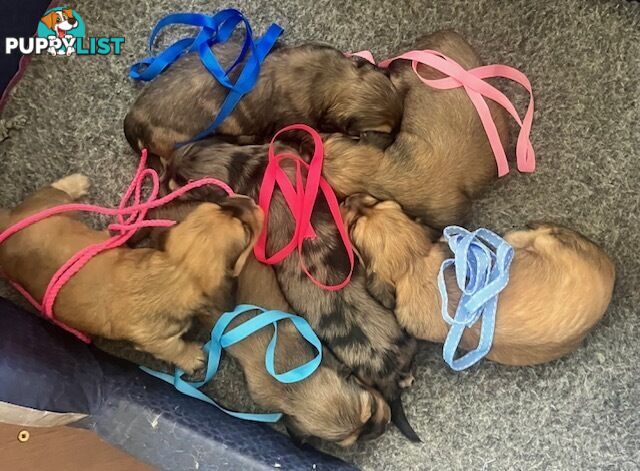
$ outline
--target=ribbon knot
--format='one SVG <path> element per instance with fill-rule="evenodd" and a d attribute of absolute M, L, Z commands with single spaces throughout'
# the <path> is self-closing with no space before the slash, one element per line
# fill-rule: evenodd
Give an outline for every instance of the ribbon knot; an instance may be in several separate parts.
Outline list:
<path fill-rule="evenodd" d="M 145 227 L 169 227 L 175 224 L 175 221 L 164 219 L 147 219 L 147 214 L 150 209 L 162 206 L 195 188 L 207 185 L 215 185 L 224 190 L 227 194 L 232 195 L 233 191 L 225 182 L 212 178 L 204 178 L 190 183 L 161 198 L 157 198 L 160 186 L 158 174 L 152 169 L 146 168 L 147 152 L 144 148 L 136 173 L 122 199 L 117 209 L 88 204 L 74 203 L 56 206 L 39 212 L 25 218 L 0 233 L 0 244 L 19 231 L 48 217 L 68 212 L 89 212 L 117 217 L 117 222 L 108 226 L 115 234 L 105 241 L 83 248 L 63 264 L 54 274 L 47 287 L 41 303 L 40 303 L 20 285 L 10 280 L 11 284 L 39 311 L 53 323 L 72 333 L 87 344 L 91 341 L 87 335 L 56 320 L 53 310 L 56 298 L 63 286 L 95 256 L 107 250 L 124 245 L 135 233 L 138 229 Z M 147 178 L 152 183 L 147 201 L 142 201 L 143 188 Z"/>
<path fill-rule="evenodd" d="M 517 69 L 504 65 L 497 64 L 478 67 L 468 70 L 464 68 L 454 60 L 435 50 L 413 50 L 391 59 L 380 62 L 378 66 L 386 69 L 393 61 L 402 59 L 411 60 L 413 71 L 423 83 L 433 88 L 445 90 L 463 87 L 476 109 L 486 133 L 496 161 L 499 178 L 509 173 L 509 167 L 505 151 L 485 98 L 490 99 L 502 106 L 514 119 L 521 128 L 517 140 L 516 151 L 517 167 L 520 172 L 535 172 L 535 154 L 530 138 L 534 112 L 534 101 L 531 83 L 525 75 Z M 522 120 L 512 102 L 501 92 L 484 80 L 495 77 L 506 78 L 519 84 L 527 90 L 530 96 L 529 104 L 526 112 Z M 433 68 L 449 77 L 441 79 L 425 79 L 418 72 L 418 64 L 423 64 Z M 357 56 L 375 64 L 373 56 L 368 50 L 347 55 Z"/>
<path fill-rule="evenodd" d="M 149 49 L 151 56 L 143 59 L 131 66 L 129 75 L 133 80 L 151 81 L 169 67 L 185 53 L 193 52 L 198 53 L 201 62 L 218 83 L 229 90 L 229 92 L 212 124 L 192 138 L 191 142 L 201 139 L 212 133 L 233 110 L 242 97 L 253 89 L 259 77 L 261 65 L 283 31 L 281 27 L 275 24 L 271 24 L 264 36 L 257 41 L 253 40 L 253 34 L 250 24 L 241 12 L 235 9 L 224 9 L 213 15 L 190 13 L 179 13 L 168 15 L 158 21 L 149 38 Z M 244 24 L 245 33 L 242 47 L 234 62 L 225 71 L 210 48 L 215 45 L 227 42 L 239 24 Z M 201 28 L 196 36 L 179 39 L 157 55 L 153 56 L 153 46 L 160 31 L 166 27 L 175 24 L 186 25 Z M 246 59 L 246 61 L 236 81 L 233 82 L 229 74 Z"/>
<path fill-rule="evenodd" d="M 495 326 L 495 320 L 499 293 L 505 288 L 509 280 L 509 269 L 515 251 L 506 241 L 496 234 L 486 229 L 479 229 L 473 232 L 457 226 L 450 226 L 444 229 L 444 237 L 455 257 L 442 262 L 438 276 L 438 286 L 442 303 L 442 317 L 451 327 L 447 335 L 443 348 L 443 356 L 447 364 L 456 371 L 461 371 L 475 364 L 487 354 L 491 348 Z M 478 347 L 457 359 L 453 359 L 465 330 L 472 327 L 480 319 L 482 323 Z M 456 284 L 462 294 L 453 318 L 449 313 L 447 288 L 444 273 L 452 264 L 455 268 Z"/>
<path fill-rule="evenodd" d="M 298 316 L 277 310 L 269 310 L 253 305 L 238 305 L 233 311 L 225 313 L 219 318 L 211 332 L 210 340 L 204 345 L 204 351 L 208 358 L 204 380 L 191 382 L 182 379 L 184 372 L 177 368 L 173 375 L 156 371 L 145 367 L 140 367 L 144 371 L 168 383 L 173 384 L 176 389 L 184 394 L 213 405 L 228 414 L 239 419 L 270 423 L 276 422 L 282 417 L 282 413 L 246 413 L 231 411 L 222 407 L 198 389 L 211 381 L 217 372 L 222 354 L 222 350 L 232 346 L 242 341 L 252 334 L 269 325 L 273 326 L 274 332 L 265 354 L 265 368 L 273 378 L 282 383 L 288 384 L 301 381 L 312 375 L 318 368 L 322 360 L 322 344 L 306 320 Z M 294 326 L 306 341 L 311 344 L 316 351 L 314 358 L 305 363 L 285 372 L 277 373 L 275 366 L 275 349 L 277 344 L 278 328 L 278 323 L 286 319 L 290 320 Z M 229 324 L 238 316 L 253 310 L 261 311 L 256 316 L 227 331 Z"/>
<path fill-rule="evenodd" d="M 282 129 L 273 137 L 268 150 L 268 162 L 260 189 L 258 202 L 265 215 L 263 228 L 254 248 L 254 254 L 260 262 L 272 265 L 280 262 L 297 249 L 301 267 L 314 284 L 325 290 L 334 291 L 340 290 L 349 283 L 354 269 L 354 253 L 341 215 L 338 201 L 331 187 L 321 175 L 324 156 L 324 149 L 321 137 L 313 128 L 303 124 L 293 124 Z M 335 285 L 326 285 L 317 280 L 309 271 L 304 261 L 303 250 L 305 240 L 315 238 L 316 234 L 311 224 L 311 219 L 319 189 L 325 198 L 350 262 L 350 271 L 343 281 Z M 288 243 L 271 256 L 266 256 L 266 249 L 270 207 L 276 184 L 282 192 L 288 207 L 295 220 L 294 234 Z M 292 130 L 302 130 L 311 135 L 314 142 L 314 151 L 309 165 L 293 153 L 275 153 L 274 144 L 279 135 Z M 295 189 L 281 165 L 286 159 L 295 162 Z M 306 184 L 302 174 L 302 168 L 307 169 Z"/>

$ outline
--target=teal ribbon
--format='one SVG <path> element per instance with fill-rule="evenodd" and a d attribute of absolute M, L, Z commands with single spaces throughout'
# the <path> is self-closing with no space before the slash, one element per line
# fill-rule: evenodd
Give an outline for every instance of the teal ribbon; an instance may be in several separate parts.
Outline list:
<path fill-rule="evenodd" d="M 444 237 L 455 257 L 442 263 L 438 276 L 438 285 L 442 302 L 442 318 L 451 326 L 443 347 L 443 359 L 454 371 L 461 371 L 480 361 L 491 349 L 495 327 L 496 312 L 499 293 L 507 286 L 509 279 L 509 270 L 515 250 L 501 237 L 486 229 L 479 229 L 473 232 L 457 226 L 450 226 L 444 229 Z M 463 293 L 453 318 L 448 314 L 448 298 L 444 272 L 451 265 L 455 266 L 457 287 Z M 478 347 L 459 358 L 454 358 L 465 329 L 472 327 L 480 319 L 482 323 Z"/>
<path fill-rule="evenodd" d="M 204 352 L 208 359 L 204 380 L 191 382 L 182 379 L 183 371 L 177 368 L 173 375 L 156 371 L 142 366 L 142 370 L 166 382 L 174 385 L 176 389 L 184 394 L 213 405 L 224 412 L 234 417 L 246 420 L 269 423 L 275 423 L 282 417 L 282 413 L 247 413 L 232 411 L 224 408 L 200 391 L 199 388 L 212 380 L 218 370 L 222 354 L 222 350 L 242 341 L 252 334 L 269 325 L 273 325 L 274 333 L 265 353 L 265 366 L 270 375 L 281 383 L 292 383 L 304 380 L 314 373 L 322 361 L 322 344 L 306 320 L 298 316 L 277 310 L 267 310 L 257 306 L 244 304 L 239 305 L 232 311 L 223 314 L 216 323 L 211 333 L 211 338 L 204 346 Z M 275 351 L 278 333 L 278 323 L 286 319 L 290 320 L 305 340 L 313 346 L 317 353 L 313 359 L 288 371 L 278 374 L 275 369 Z M 229 324 L 238 316 L 252 310 L 262 312 L 225 333 Z"/>

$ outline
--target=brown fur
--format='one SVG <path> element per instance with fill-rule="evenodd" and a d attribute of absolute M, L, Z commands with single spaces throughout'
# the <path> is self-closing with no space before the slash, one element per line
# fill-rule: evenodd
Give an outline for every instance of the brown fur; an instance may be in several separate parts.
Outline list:
<path fill-rule="evenodd" d="M 515 256 L 511 266 L 509 283 L 499 296 L 493 346 L 487 357 L 499 363 L 514 365 L 529 365 L 551 361 L 575 350 L 604 314 L 611 299 L 615 276 L 613 263 L 601 248 L 576 232 L 559 226 L 540 224 L 526 230 L 509 232 L 504 237 L 515 249 Z M 404 214 L 397 203 L 389 201 L 379 202 L 368 195 L 355 195 L 347 200 L 345 212 L 352 240 L 366 261 L 371 291 L 385 302 L 395 301 L 395 312 L 400 324 L 419 339 L 443 343 L 449 327 L 441 318 L 441 300 L 436 281 L 437 273 L 443 261 L 451 255 L 445 243 L 432 244 L 420 225 Z M 463 335 L 461 346 L 464 350 L 476 347 L 480 328 L 477 324 Z M 447 273 L 451 312 L 461 296 L 456 287 L 453 273 Z"/>
<path fill-rule="evenodd" d="M 356 264 L 350 283 L 339 291 L 324 290 L 313 284 L 300 268 L 300 260 L 295 253 L 274 266 L 281 290 L 294 311 L 308 321 L 327 347 L 365 383 L 379 389 L 387 400 L 392 401 L 400 395 L 400 389 L 412 383 L 412 362 L 417 344 L 399 326 L 394 315 L 367 292 L 365 274 L 361 264 Z M 228 182 L 235 191 L 257 199 L 260 185 L 267 161 L 266 146 L 236 146 L 211 139 L 206 139 L 180 148 L 174 155 L 168 170 L 172 180 L 179 185 L 193 179 L 209 176 Z M 311 223 L 318 237 L 306 241 L 303 250 L 306 264 L 317 279 L 326 284 L 336 284 L 343 280 L 349 269 L 347 256 L 341 244 L 338 232 L 326 202 L 321 197 L 317 200 Z M 295 229 L 294 221 L 281 192 L 276 189 L 270 208 L 268 229 L 267 253 L 271 254 L 288 243 Z M 188 197 L 200 200 L 217 201 L 221 194 L 216 188 L 190 192 Z M 291 162 L 283 160 L 282 167 L 291 179 L 295 170 Z"/>
<path fill-rule="evenodd" d="M 304 381 L 288 384 L 280 383 L 267 373 L 264 364 L 266 350 L 274 329 L 267 327 L 253 334 L 243 341 L 228 348 L 227 352 L 238 361 L 242 368 L 253 400 L 265 409 L 285 413 L 284 421 L 290 433 L 295 434 L 296 439 L 315 437 L 335 442 L 342 446 L 349 446 L 359 439 L 373 439 L 384 432 L 390 420 L 389 407 L 378 392 L 357 382 L 349 370 L 337 361 L 329 351 L 324 350 L 322 363 L 313 375 Z M 237 304 L 253 304 L 269 309 L 276 309 L 286 312 L 293 312 L 280 290 L 274 271 L 250 255 L 239 277 L 236 300 Z M 310 360 L 315 352 L 288 320 L 279 324 L 276 351 L 276 371 L 288 370 Z M 155 212 L 154 217 L 168 218 L 179 221 L 184 220 L 200 203 L 189 201 L 177 201 Z M 162 244 L 167 232 L 155 230 L 152 234 L 152 245 Z M 256 312 L 249 312 L 238 317 L 230 324 L 230 329 L 253 316 Z M 204 327 L 210 331 L 223 311 L 207 319 Z"/>
<path fill-rule="evenodd" d="M 117 248 L 99 254 L 86 264 L 60 291 L 54 308 L 57 319 L 92 336 L 132 341 L 137 348 L 178 366 L 189 373 L 202 366 L 204 359 L 200 344 L 182 341 L 182 335 L 188 328 L 194 315 L 211 305 L 223 310 L 233 306 L 233 278 L 238 276 L 261 228 L 263 217 L 261 210 L 247 197 L 231 197 L 217 204 L 202 204 L 186 219 L 168 232 L 164 250 Z M 49 217 L 12 236 L 0 246 L 0 266 L 7 276 L 21 285 L 37 299 L 41 299 L 54 272 L 73 255 L 87 246 L 104 241 L 110 236 L 107 232 L 91 230 L 71 213 Z M 54 206 L 71 202 L 84 195 L 89 185 L 88 179 L 81 175 L 71 175 L 37 192 L 1 220 L 0 231 L 29 215 Z"/>
<path fill-rule="evenodd" d="M 370 131 L 390 133 L 398 128 L 402 115 L 402 101 L 388 77 L 374 67 L 359 60 L 347 58 L 340 51 L 327 46 L 310 44 L 294 47 L 278 47 L 267 56 L 255 88 L 241 99 L 233 111 L 216 130 L 216 134 L 245 138 L 249 142 L 270 140 L 276 131 L 288 124 L 304 123 L 326 132 L 342 132 L 356 136 Z M 167 160 L 178 143 L 187 141 L 211 124 L 227 94 L 227 89 L 221 86 L 204 67 L 196 54 L 188 54 L 143 89 L 124 120 L 125 135 L 135 151 L 145 147 L 155 154 Z M 237 54 L 240 44 L 231 42 L 216 47 L 215 51 L 223 64 L 228 64 Z"/>
<path fill-rule="evenodd" d="M 463 89 L 437 90 L 422 83 L 415 75 L 408 61 L 395 61 L 391 67 L 391 80 L 404 96 L 404 114 L 400 130 L 393 144 L 384 150 L 344 136 L 335 136 L 327 140 L 324 174 L 336 192 L 344 196 L 359 192 L 367 192 L 380 199 L 390 199 L 398 201 L 408 213 L 435 228 L 441 228 L 449 224 L 462 223 L 466 217 L 472 200 L 478 197 L 497 177 L 497 167 L 487 138 L 477 112 Z M 412 45 L 411 49 L 434 49 L 442 52 L 468 69 L 481 65 L 478 55 L 462 37 L 452 32 L 439 32 L 422 38 Z M 508 130 L 504 111 L 489 99 L 489 107 L 503 142 L 507 140 Z M 424 78 L 441 78 L 442 74 L 421 64 L 418 71 Z"/>
<path fill-rule="evenodd" d="M 242 342 L 231 347 L 227 350 L 242 366 L 253 401 L 270 410 L 283 412 L 288 430 L 299 438 L 316 437 L 335 442 L 342 446 L 352 445 L 359 438 L 371 439 L 379 436 L 385 431 L 390 419 L 389 407 L 377 391 L 363 386 L 325 349 L 321 365 L 312 376 L 303 381 L 289 384 L 279 383 L 265 371 L 264 360 L 266 350 L 274 330 L 269 327 L 257 332 Z M 251 257 L 239 277 L 237 300 L 239 304 L 250 303 L 266 308 L 293 312 L 280 291 L 274 271 Z M 278 330 L 278 342 L 276 350 L 276 371 L 282 371 L 290 369 L 312 359 L 312 349 L 289 321 L 280 322 Z M 238 323 L 254 314 L 249 313 L 238 318 Z"/>

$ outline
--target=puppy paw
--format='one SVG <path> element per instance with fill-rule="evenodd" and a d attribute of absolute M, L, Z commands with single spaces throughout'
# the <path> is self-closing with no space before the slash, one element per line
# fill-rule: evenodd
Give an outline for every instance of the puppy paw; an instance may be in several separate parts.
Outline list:
<path fill-rule="evenodd" d="M 53 183 L 51 186 L 68 194 L 73 199 L 78 199 L 86 195 L 90 187 L 90 182 L 89 178 L 82 174 L 78 173 L 77 174 L 73 174 L 63 178 Z"/>
<path fill-rule="evenodd" d="M 191 342 L 186 344 L 180 357 L 174 360 L 175 365 L 184 371 L 189 375 L 192 375 L 196 372 L 204 367 L 206 363 L 205 355 L 200 344 Z"/>

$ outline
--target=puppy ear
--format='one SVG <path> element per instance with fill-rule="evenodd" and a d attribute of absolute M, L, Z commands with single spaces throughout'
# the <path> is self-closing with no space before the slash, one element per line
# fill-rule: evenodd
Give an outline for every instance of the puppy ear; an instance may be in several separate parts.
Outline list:
<path fill-rule="evenodd" d="M 385 307 L 390 310 L 395 310 L 396 298 L 395 287 L 390 283 L 383 281 L 376 273 L 367 271 L 367 291 Z"/>
<path fill-rule="evenodd" d="M 72 18 L 73 16 L 73 14 L 72 9 L 64 9 L 63 12 L 64 16 L 65 14 L 67 18 Z"/>
<path fill-rule="evenodd" d="M 231 212 L 233 216 L 241 221 L 245 229 L 249 234 L 249 239 L 246 246 L 237 259 L 232 270 L 232 276 L 237 277 L 242 270 L 258 238 L 260 230 L 262 229 L 262 217 L 258 216 L 254 217 L 257 207 L 253 201 L 249 197 L 233 196 L 222 200 L 218 203 L 220 207 Z"/>
<path fill-rule="evenodd" d="M 55 24 L 55 19 L 56 21 L 57 16 L 56 12 L 52 12 L 47 15 L 42 17 L 41 20 L 47 27 L 47 28 L 52 29 Z"/>

